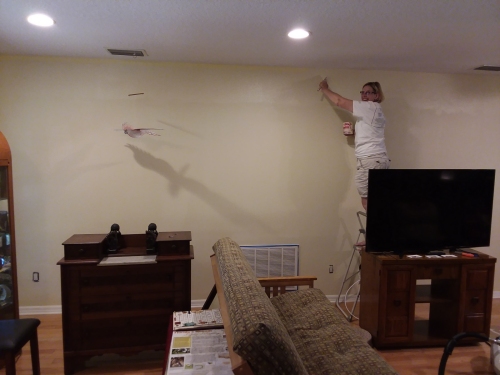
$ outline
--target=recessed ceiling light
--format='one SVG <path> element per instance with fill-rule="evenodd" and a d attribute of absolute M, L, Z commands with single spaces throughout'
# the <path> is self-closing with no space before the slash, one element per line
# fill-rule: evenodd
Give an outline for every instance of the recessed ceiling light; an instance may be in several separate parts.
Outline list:
<path fill-rule="evenodd" d="M 310 34 L 309 32 L 303 29 L 295 29 L 291 31 L 288 34 L 289 37 L 295 39 L 300 39 L 307 38 Z"/>
<path fill-rule="evenodd" d="M 53 25 L 54 24 L 54 20 L 48 16 L 43 14 L 35 14 L 31 15 L 27 18 L 28 22 L 34 25 L 44 27 L 48 27 Z"/>

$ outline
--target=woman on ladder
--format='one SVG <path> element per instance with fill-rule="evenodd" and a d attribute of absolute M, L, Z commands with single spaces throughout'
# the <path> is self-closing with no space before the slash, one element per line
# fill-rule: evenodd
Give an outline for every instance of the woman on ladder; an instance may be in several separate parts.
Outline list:
<path fill-rule="evenodd" d="M 330 90 L 326 78 L 319 83 L 319 89 L 333 104 L 352 113 L 357 120 L 355 124 L 354 132 L 355 136 L 355 153 L 357 160 L 357 170 L 355 178 L 356 187 L 361 197 L 361 202 L 364 209 L 367 210 L 368 187 L 368 171 L 371 169 L 389 169 L 390 163 L 385 144 L 385 137 L 384 133 L 386 122 L 380 103 L 384 100 L 384 96 L 381 86 L 378 82 L 369 82 L 365 84 L 360 92 L 361 96 L 361 101 L 356 101 L 345 98 L 337 93 Z"/>

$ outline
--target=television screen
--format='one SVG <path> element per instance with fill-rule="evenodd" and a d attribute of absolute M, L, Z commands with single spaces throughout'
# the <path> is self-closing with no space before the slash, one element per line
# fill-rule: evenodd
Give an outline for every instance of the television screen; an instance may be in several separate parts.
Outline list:
<path fill-rule="evenodd" d="M 366 252 L 422 253 L 437 250 L 490 246 L 490 240 L 494 190 L 495 170 L 485 169 L 388 169 L 386 170 L 369 170 L 367 218 L 366 223 Z"/>

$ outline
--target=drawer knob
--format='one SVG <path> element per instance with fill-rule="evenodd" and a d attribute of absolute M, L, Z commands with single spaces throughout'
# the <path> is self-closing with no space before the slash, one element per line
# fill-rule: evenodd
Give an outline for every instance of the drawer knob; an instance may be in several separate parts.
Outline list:
<path fill-rule="evenodd" d="M 82 254 L 86 251 L 82 248 L 80 248 L 79 251 L 80 254 Z"/>
<path fill-rule="evenodd" d="M 476 304 L 479 303 L 479 297 L 476 296 L 471 298 L 471 302 L 472 304 Z"/>

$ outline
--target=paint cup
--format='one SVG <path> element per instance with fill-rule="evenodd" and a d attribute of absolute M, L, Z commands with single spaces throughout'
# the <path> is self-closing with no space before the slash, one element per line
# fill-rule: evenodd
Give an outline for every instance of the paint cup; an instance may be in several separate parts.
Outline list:
<path fill-rule="evenodd" d="M 354 134 L 354 130 L 353 125 L 351 122 L 344 122 L 343 125 L 343 134 L 347 136 L 351 136 Z"/>

